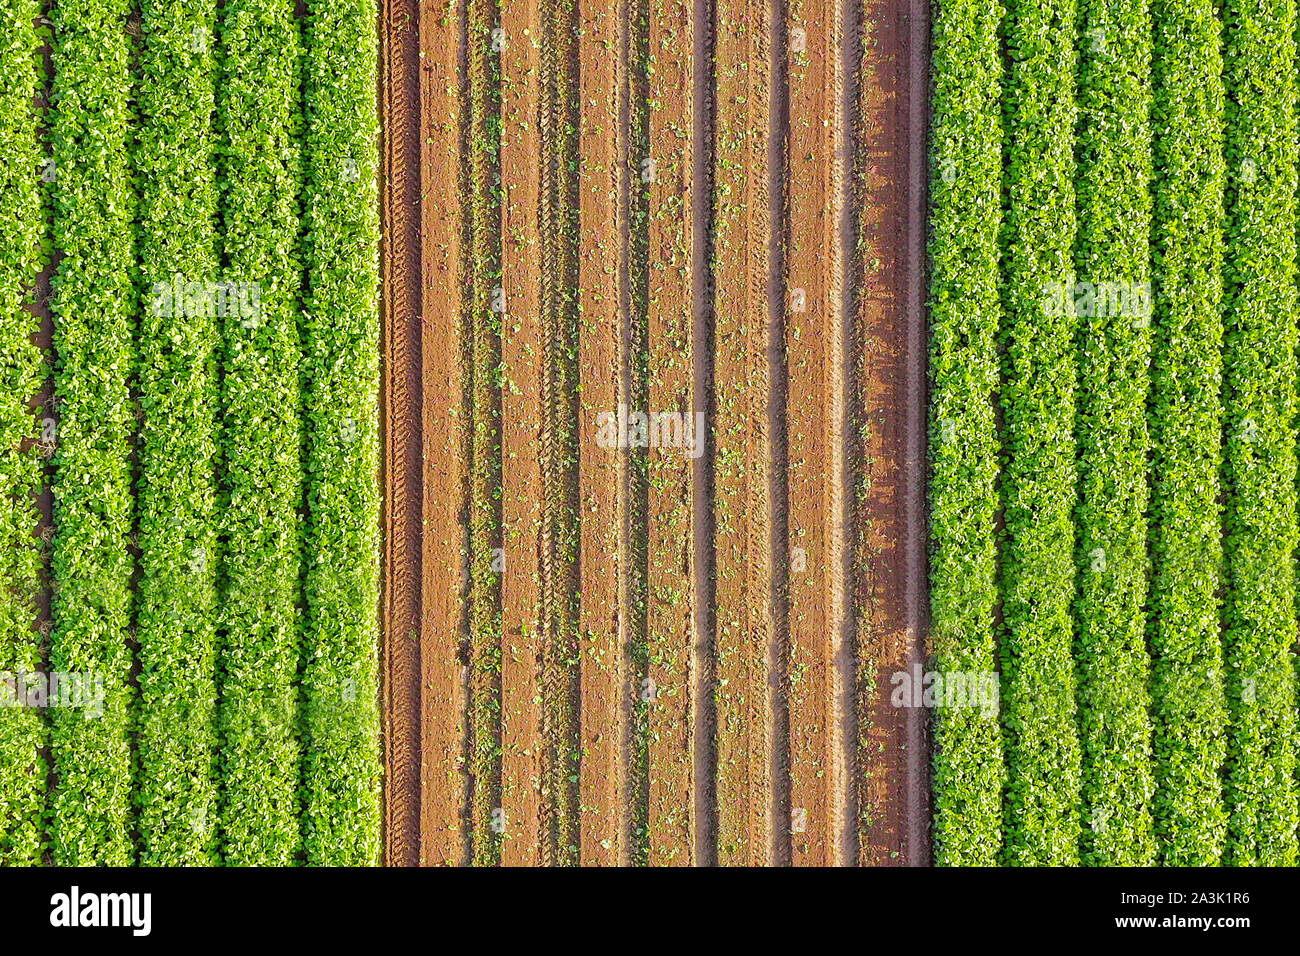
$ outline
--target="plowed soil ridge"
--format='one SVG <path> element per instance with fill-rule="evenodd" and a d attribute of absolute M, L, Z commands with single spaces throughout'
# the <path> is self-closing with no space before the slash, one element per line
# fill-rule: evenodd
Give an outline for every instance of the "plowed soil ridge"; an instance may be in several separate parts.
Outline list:
<path fill-rule="evenodd" d="M 421 551 L 420 685 L 417 698 L 420 717 L 420 864 L 455 865 L 467 860 L 467 777 L 465 765 L 467 661 L 462 646 L 466 641 L 468 435 L 463 305 L 465 287 L 462 260 L 464 214 L 461 205 L 462 102 L 464 1 L 454 4 L 454 17 L 419 16 L 420 64 L 421 223 L 422 501 L 424 535 Z M 386 644 L 401 636 L 385 632 Z"/>
<path fill-rule="evenodd" d="M 544 413 L 541 451 L 544 507 L 541 519 L 541 560 L 543 609 L 545 778 L 548 803 L 554 808 L 543 858 L 554 864 L 575 862 L 578 851 L 578 730 L 579 696 L 577 676 L 577 472 L 576 321 L 574 293 L 577 282 L 576 233 L 576 175 L 566 158 L 576 152 L 576 92 L 577 66 L 575 0 L 546 0 L 542 15 L 545 34 L 541 60 L 543 106 L 540 121 L 542 186 L 540 213 L 543 265 L 541 273 L 545 362 L 541 382 Z"/>
<path fill-rule="evenodd" d="M 579 363 L 581 407 L 579 411 L 580 553 L 580 683 L 581 687 L 580 862 L 584 865 L 616 865 L 625 851 L 626 837 L 620 830 L 626 709 L 624 705 L 622 620 L 626 612 L 619 603 L 624 568 L 620 534 L 626 502 L 620 482 L 621 426 L 601 437 L 601 423 L 608 425 L 625 398 L 622 387 L 623 340 L 619 311 L 622 296 L 624 207 L 621 185 L 625 132 L 620 123 L 619 94 L 624 80 L 622 54 L 623 12 L 619 0 L 579 0 L 580 32 L 579 211 Z"/>
<path fill-rule="evenodd" d="M 501 686 L 502 690 L 502 864 L 538 865 L 546 845 L 545 824 L 551 813 L 542 777 L 544 749 L 541 685 L 543 656 L 540 595 L 542 474 L 538 454 L 542 425 L 541 364 L 544 360 L 541 302 L 540 179 L 536 158 L 540 152 L 540 53 L 542 38 L 538 0 L 507 0 L 502 7 L 502 266 L 503 307 L 502 364 L 509 379 L 502 392 L 503 463 L 502 490 L 503 537 Z"/>
<path fill-rule="evenodd" d="M 769 99 L 768 4 L 765 0 L 718 0 L 715 17 L 714 81 L 716 93 L 713 184 L 714 368 L 713 427 L 714 669 L 717 860 L 722 865 L 763 865 L 772 858 L 772 719 L 768 686 L 773 625 L 771 585 L 768 404 L 769 393 L 768 346 L 769 209 L 768 204 Z"/>
<path fill-rule="evenodd" d="M 647 641 L 648 669 L 640 698 L 648 704 L 648 863 L 663 865 L 690 865 L 694 860 L 694 830 L 696 825 L 694 701 L 692 658 L 695 629 L 695 546 L 692 521 L 692 460 L 690 449 L 665 447 L 649 450 Z M 653 0 L 650 7 L 649 48 L 654 59 L 649 79 L 650 117 L 648 227 L 648 410 L 682 415 L 683 435 L 692 434 L 695 406 L 692 384 L 695 351 L 694 330 L 694 182 L 693 145 L 695 44 L 693 0 Z"/>
<path fill-rule="evenodd" d="M 840 0 L 793 0 L 789 17 L 789 119 L 786 155 L 787 194 L 786 317 L 788 532 L 790 671 L 791 858 L 796 865 L 832 865 L 839 857 L 839 730 L 836 671 L 842 593 L 839 514 L 842 491 L 838 477 L 839 468 L 842 359 L 840 345 L 842 251 L 839 247 L 841 186 L 839 99 Z"/>

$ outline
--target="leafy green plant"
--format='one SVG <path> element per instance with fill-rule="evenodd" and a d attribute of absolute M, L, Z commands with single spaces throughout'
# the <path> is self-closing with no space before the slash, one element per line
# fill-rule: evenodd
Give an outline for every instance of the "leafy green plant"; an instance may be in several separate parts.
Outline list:
<path fill-rule="evenodd" d="M 139 403 L 137 508 L 140 571 L 135 612 L 139 666 L 139 701 L 133 712 L 140 774 L 135 794 L 142 865 L 210 865 L 216 861 L 215 668 L 216 619 L 215 411 L 217 395 L 214 353 L 217 329 L 204 295 L 189 295 L 195 281 L 205 286 L 216 273 L 215 234 L 216 194 L 212 163 L 213 63 L 208 41 L 214 14 L 211 0 L 146 0 L 142 10 L 137 99 L 139 112 L 134 151 L 135 177 L 139 190 Z M 186 242 L 173 240 L 179 228 L 185 230 Z"/>
<path fill-rule="evenodd" d="M 41 587 L 36 508 L 32 496 L 42 483 L 42 459 L 36 443 L 41 420 L 27 405 L 46 376 L 42 353 L 31 341 L 38 322 L 23 306 L 32 299 L 46 225 L 39 183 L 42 169 L 33 99 L 41 79 L 37 53 L 41 40 L 34 23 L 41 6 L 33 0 L 4 0 L 0 12 L 6 27 L 0 42 L 0 196 L 0 578 L 6 585 L 5 599 L 0 602 L 0 675 L 36 672 L 40 665 L 40 639 L 35 629 L 35 598 Z M 0 865 L 28 865 L 40 862 L 46 765 L 39 752 L 47 738 L 41 715 L 24 707 L 0 707 Z"/>
<path fill-rule="evenodd" d="M 227 864 L 284 866 L 294 861 L 302 844 L 298 686 L 302 631 L 299 608 L 303 554 L 301 508 L 303 497 L 300 297 L 302 268 L 299 253 L 302 118 L 300 97 L 301 41 L 294 0 L 234 0 L 224 4 L 219 49 L 221 76 L 217 99 L 219 135 L 223 280 L 257 292 L 256 307 L 230 311 L 221 322 L 222 404 L 221 535 L 221 645 L 219 659 L 222 789 L 220 813 L 222 851 Z M 327 166 L 331 184 L 352 187 L 360 171 L 339 154 Z M 336 424 L 333 447 L 347 447 L 346 411 Z M 335 561 L 368 561 L 366 551 L 341 551 Z"/>
<path fill-rule="evenodd" d="M 1081 751 L 1082 855 L 1086 863 L 1101 865 L 1151 865 L 1155 851 L 1151 806 L 1153 789 L 1145 618 L 1148 581 L 1146 518 L 1149 441 L 1146 421 L 1150 352 L 1150 295 L 1127 293 L 1149 285 L 1151 147 L 1150 106 L 1151 24 L 1146 0 L 1083 0 L 1080 6 L 1076 204 L 1078 224 L 1075 252 L 1076 275 L 1098 295 L 1093 303 L 1083 300 L 1078 331 L 1078 381 L 1076 393 L 1079 495 L 1076 517 L 1078 572 L 1075 641 Z M 1123 296 L 1103 294 L 1107 290 L 1126 290 Z"/>
<path fill-rule="evenodd" d="M 1296 225 L 1295 8 L 1291 0 L 1249 0 L 1224 5 L 1224 21 L 1230 25 L 1225 52 L 1227 197 L 1228 222 L 1225 266 L 1224 475 L 1227 494 L 1225 549 L 1227 591 L 1224 609 L 1230 728 L 1225 795 L 1230 812 L 1226 864 L 1294 865 L 1297 858 L 1297 832 L 1295 675 L 1289 647 L 1296 640 L 1294 558 L 1297 546 L 1295 393 L 1296 379 Z"/>
<path fill-rule="evenodd" d="M 1220 624 L 1222 568 L 1220 485 L 1222 423 L 1223 303 L 1222 276 L 1224 215 L 1223 90 L 1220 22 L 1216 3 L 1155 0 L 1154 4 L 1153 115 L 1156 178 L 1152 273 L 1161 279 L 1155 294 L 1150 421 L 1154 452 L 1151 509 L 1152 572 L 1149 635 L 1153 655 L 1152 680 L 1155 774 L 1155 832 L 1161 861 L 1170 865 L 1216 866 L 1222 856 L 1227 824 L 1220 773 L 1225 758 L 1227 717 Z"/>
<path fill-rule="evenodd" d="M 930 245 L 930 530 L 930 599 L 936 668 L 944 672 L 992 672 L 997 664 L 994 628 L 998 450 L 995 405 L 999 384 L 997 337 L 1002 311 L 998 293 L 998 234 L 1001 222 L 1000 86 L 1002 71 L 997 33 L 1003 10 L 999 0 L 964 0 L 939 5 L 933 24 L 933 119 Z M 998 721 L 977 709 L 946 706 L 935 713 L 933 765 L 935 859 L 941 865 L 994 865 L 997 861 L 1002 838 L 1002 790 L 1005 772 Z"/>
<path fill-rule="evenodd" d="M 1075 232 L 1073 131 L 1075 126 L 1075 0 L 1014 0 L 1008 4 L 1004 30 L 1010 70 L 1004 88 L 1005 215 L 1003 233 L 1003 359 L 1004 467 L 1001 486 L 1005 531 L 1000 551 L 1004 630 L 999 649 L 1003 676 L 1001 698 L 1008 776 L 1004 802 L 1005 862 L 1026 865 L 1071 865 L 1078 860 L 1079 743 L 1075 722 L 1072 604 L 1075 588 L 1073 507 L 1076 495 L 1074 420 L 1076 318 L 1071 310 L 1044 310 L 1044 291 L 1054 283 L 1072 282 L 1072 256 Z"/>
<path fill-rule="evenodd" d="M 304 840 L 308 862 L 318 865 L 369 865 L 379 860 L 379 737 L 377 677 L 379 378 L 377 293 L 378 257 L 375 84 L 377 45 L 373 4 L 359 0 L 310 0 L 305 32 L 304 255 L 306 282 L 303 329 L 303 375 L 306 446 L 306 560 Z"/>
<path fill-rule="evenodd" d="M 127 865 L 134 855 L 129 833 L 132 772 L 128 732 L 131 579 L 134 563 L 127 543 L 132 527 L 131 437 L 137 421 L 128 386 L 134 368 L 135 260 L 132 226 L 136 206 L 128 151 L 131 117 L 131 51 L 124 25 L 133 6 L 124 0 L 67 0 L 53 8 L 54 43 L 49 134 L 53 167 L 53 244 L 64 253 L 53 279 L 54 348 L 56 356 L 57 446 L 53 484 L 55 534 L 51 559 L 53 628 L 49 664 L 54 670 L 98 675 L 104 682 L 103 712 L 96 716 L 81 708 L 56 708 L 52 713 L 51 750 L 58 784 L 49 801 L 52 860 L 59 865 Z"/>

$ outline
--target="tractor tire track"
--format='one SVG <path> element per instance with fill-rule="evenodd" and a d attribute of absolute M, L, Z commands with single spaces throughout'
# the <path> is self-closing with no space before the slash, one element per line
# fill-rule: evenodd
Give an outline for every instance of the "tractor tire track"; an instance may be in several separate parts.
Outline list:
<path fill-rule="evenodd" d="M 384 635 L 383 667 L 385 788 L 384 835 L 385 857 L 390 865 L 416 865 L 419 861 L 420 748 L 419 743 L 420 673 L 419 635 L 422 501 L 421 496 L 421 314 L 420 169 L 421 153 L 418 0 L 385 0 L 381 15 L 381 147 L 383 178 L 381 253 L 382 414 L 381 427 L 384 438 L 382 469 L 384 535 L 382 621 Z"/>

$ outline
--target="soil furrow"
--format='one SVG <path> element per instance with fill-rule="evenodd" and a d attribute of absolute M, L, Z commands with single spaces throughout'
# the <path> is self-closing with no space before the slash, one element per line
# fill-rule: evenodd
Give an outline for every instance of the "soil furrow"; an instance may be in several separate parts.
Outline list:
<path fill-rule="evenodd" d="M 858 862 L 857 742 L 858 738 L 858 674 L 857 635 L 859 615 L 863 609 L 855 605 L 855 572 L 857 549 L 857 476 L 863 448 L 857 428 L 859 424 L 856 317 L 864 267 L 859 242 L 857 188 L 861 167 L 859 159 L 864 153 L 859 109 L 862 81 L 863 0 L 844 0 L 839 51 L 841 80 L 838 100 L 843 133 L 839 143 L 840 182 L 839 231 L 842 254 L 841 307 L 838 322 L 838 367 L 836 378 L 841 398 L 838 420 L 837 462 L 834 477 L 840 488 L 836 521 L 840 529 L 840 559 L 835 569 L 841 578 L 836 619 L 838 627 L 835 673 L 835 695 L 837 719 L 836 791 L 843 798 L 836 821 L 841 863 L 846 865 Z"/>
<path fill-rule="evenodd" d="M 691 503 L 693 615 L 690 661 L 691 729 L 694 786 L 691 796 L 695 807 L 692 833 L 695 865 L 712 865 L 717 859 L 715 760 L 714 660 L 711 652 L 714 629 L 714 579 L 711 463 L 713 459 L 712 417 L 712 304 L 714 291 L 712 279 L 712 187 L 714 112 L 712 64 L 714 0 L 691 0 L 693 23 L 691 158 L 690 185 L 692 309 L 691 333 L 692 405 L 695 414 L 704 414 L 703 444 L 693 461 Z"/>
<path fill-rule="evenodd" d="M 461 641 L 465 618 L 464 556 L 467 546 L 467 503 L 469 422 L 465 421 L 465 391 L 462 251 L 464 210 L 460 198 L 462 134 L 461 52 L 464 6 L 457 1 L 447 17 L 430 8 L 419 18 L 421 79 L 421 258 L 422 452 L 422 507 L 424 527 L 421 550 L 420 703 L 420 863 L 427 866 L 464 863 L 465 770 L 463 765 L 466 709 Z M 387 641 L 390 646 L 396 636 L 388 630 Z"/>
<path fill-rule="evenodd" d="M 541 367 L 544 357 L 540 271 L 542 267 L 539 227 L 540 77 L 541 25 L 538 0 L 505 0 L 502 9 L 502 284 L 505 312 L 502 339 L 502 363 L 506 379 L 502 392 L 503 467 L 502 482 L 503 563 L 502 576 L 503 634 L 501 669 L 502 693 L 502 864 L 535 865 L 541 862 L 544 842 L 545 810 L 541 786 L 543 760 L 541 669 L 543 656 L 540 593 L 542 473 L 539 455 L 542 425 Z"/>
<path fill-rule="evenodd" d="M 621 275 L 622 355 L 620 361 L 622 402 L 630 409 L 648 413 L 649 365 L 648 351 L 649 237 L 647 214 L 654 159 L 650 154 L 648 94 L 648 22 L 649 0 L 627 0 L 622 5 L 622 49 L 624 82 L 620 88 L 620 127 L 626 131 L 621 158 L 620 191 L 625 210 L 620 229 L 625 265 Z M 649 742 L 648 628 L 647 597 L 649 486 L 650 449 L 635 440 L 621 459 L 620 487 L 625 504 L 621 511 L 620 550 L 624 572 L 620 577 L 620 639 L 623 649 L 623 700 L 631 702 L 623 726 L 622 832 L 630 835 L 621 858 L 622 865 L 644 865 L 647 853 Z"/>
<path fill-rule="evenodd" d="M 580 859 L 584 865 L 617 865 L 624 841 L 620 832 L 621 746 L 623 731 L 623 652 L 620 629 L 620 529 L 624 505 L 618 462 L 623 453 L 620 420 L 622 339 L 619 311 L 623 263 L 621 227 L 623 216 L 620 182 L 625 132 L 620 125 L 619 93 L 622 82 L 621 34 L 623 23 L 618 0 L 583 0 L 579 3 L 580 33 L 579 211 L 581 244 L 579 257 L 580 475 L 580 680 L 581 684 Z"/>
<path fill-rule="evenodd" d="M 902 408 L 906 420 L 902 483 L 906 491 L 903 515 L 903 588 L 899 591 L 907 634 L 911 635 L 909 655 L 913 668 L 923 666 L 927 657 L 928 627 L 927 563 L 928 519 L 924 493 L 927 455 L 927 362 L 925 237 L 927 206 L 927 130 L 929 79 L 929 3 L 925 0 L 909 0 L 906 43 L 907 111 L 902 127 L 907 132 L 906 257 L 906 354 L 903 378 L 905 385 Z M 931 862 L 930 842 L 929 737 L 928 719 L 919 709 L 908 711 L 903 737 L 906 749 L 906 771 L 903 779 L 907 845 L 902 858 L 908 866 L 923 866 Z"/>
<path fill-rule="evenodd" d="M 419 864 L 419 743 L 420 666 L 418 638 L 420 625 L 421 458 L 420 429 L 421 388 L 420 333 L 420 148 L 418 0 L 386 0 L 382 11 L 381 86 L 383 198 L 382 211 L 382 344 L 383 520 L 388 533 L 384 536 L 383 647 L 385 790 L 384 842 L 388 865 Z"/>
<path fill-rule="evenodd" d="M 769 11 L 765 0 L 718 0 L 715 17 L 714 242 L 714 388 L 713 457 L 715 596 L 715 659 L 717 855 L 723 865 L 759 865 L 770 862 L 772 833 L 770 814 L 772 745 L 768 685 L 771 631 L 768 397 L 768 261 Z"/>

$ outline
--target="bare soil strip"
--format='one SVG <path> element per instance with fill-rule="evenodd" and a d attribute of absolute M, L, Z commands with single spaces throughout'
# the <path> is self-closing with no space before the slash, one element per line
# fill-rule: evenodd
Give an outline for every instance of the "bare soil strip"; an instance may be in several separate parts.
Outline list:
<path fill-rule="evenodd" d="M 841 176 L 839 110 L 840 0 L 797 0 L 789 7 L 789 112 L 786 279 L 787 455 L 789 518 L 789 661 L 791 814 L 791 862 L 797 865 L 834 865 L 838 856 L 836 775 L 838 717 L 835 696 L 835 658 L 842 600 L 838 464 L 841 396 L 838 328 L 841 314 L 840 183 Z"/>
<path fill-rule="evenodd" d="M 385 437 L 382 470 L 384 535 L 382 621 L 385 635 L 383 665 L 385 788 L 384 839 L 385 857 L 390 865 L 416 865 L 419 860 L 419 654 L 421 502 L 420 386 L 420 187 L 419 36 L 415 18 L 419 0 L 385 0 L 382 13 L 380 103 L 383 119 L 381 168 L 384 182 L 382 213 L 382 430 Z"/>
<path fill-rule="evenodd" d="M 502 394 L 503 462 L 502 695 L 502 864 L 522 866 L 540 864 L 545 828 L 542 783 L 543 756 L 541 671 L 544 652 L 540 614 L 541 501 L 542 364 L 546 354 L 542 338 L 541 255 L 539 220 L 540 91 L 541 25 L 538 0 L 505 0 L 502 7 L 502 122 L 501 169 L 503 192 L 502 223 L 502 282 L 505 310 L 501 358 L 506 378 Z"/>
<path fill-rule="evenodd" d="M 856 391 L 861 425 L 866 429 L 866 449 L 860 463 L 855 535 L 859 543 L 855 605 L 866 613 L 858 629 L 860 740 L 857 773 L 860 820 L 859 861 L 863 866 L 924 863 L 928 831 L 923 712 L 892 707 L 890 675 L 924 662 L 923 602 L 925 530 L 921 480 L 924 457 L 924 332 L 922 283 L 925 55 L 913 34 L 924 31 L 928 12 L 923 2 L 902 6 L 870 1 L 864 26 L 872 39 L 864 47 L 860 108 L 864 162 L 858 184 L 859 224 L 864 280 L 858 299 Z"/>
<path fill-rule="evenodd" d="M 384 291 L 386 844 L 389 863 L 745 865 L 926 862 L 928 830 L 924 712 L 891 708 L 889 674 L 924 660 L 924 345 L 923 302 L 925 3 L 892 6 L 873 0 L 523 0 L 470 0 L 418 11 L 412 0 L 387 0 L 384 9 Z M 641 426 L 621 411 L 646 414 L 648 449 L 623 445 Z M 692 457 L 696 413 L 706 413 L 704 455 Z"/>
<path fill-rule="evenodd" d="M 422 299 L 421 306 L 422 404 L 422 510 L 420 663 L 421 687 L 417 689 L 420 720 L 420 863 L 426 866 L 464 863 L 466 781 L 463 764 L 466 708 L 461 641 L 465 626 L 466 501 L 469 423 L 465 420 L 462 243 L 464 213 L 460 199 L 462 135 L 461 50 L 464 6 L 457 2 L 450 17 L 422 16 L 419 21 L 421 60 L 420 140 L 422 177 L 420 194 Z M 401 637 L 386 629 L 386 645 Z"/>
<path fill-rule="evenodd" d="M 652 66 L 649 78 L 650 165 L 641 167 L 649 177 L 649 285 L 648 308 L 649 370 L 648 411 L 681 415 L 680 445 L 664 442 L 649 451 L 648 564 L 647 624 L 648 672 L 640 697 L 649 704 L 649 741 L 648 862 L 655 865 L 691 865 L 694 861 L 694 707 L 691 667 L 697 605 L 694 589 L 693 472 L 695 404 L 693 399 L 694 313 L 693 243 L 694 239 L 693 151 L 694 43 L 693 0 L 652 0 L 649 21 Z"/>
<path fill-rule="evenodd" d="M 929 3 L 925 0 L 908 0 L 908 35 L 905 42 L 908 98 L 905 125 L 908 147 L 905 249 L 907 263 L 905 392 L 902 406 L 907 422 L 902 482 L 906 492 L 903 517 L 904 587 L 901 594 L 907 630 L 912 636 L 909 653 L 913 666 L 923 666 L 928 656 L 927 539 L 928 518 L 925 493 L 927 461 L 927 357 L 925 239 L 927 208 L 927 133 L 929 74 Z M 908 848 L 902 857 L 911 867 L 930 863 L 929 717 L 917 708 L 909 711 L 904 734 L 907 750 L 904 799 Z"/>
<path fill-rule="evenodd" d="M 623 848 L 620 829 L 623 769 L 620 763 L 624 713 L 620 619 L 620 533 L 624 503 L 619 472 L 621 434 L 616 420 L 611 437 L 607 415 L 618 413 L 621 394 L 622 329 L 619 309 L 622 293 L 622 194 L 620 183 L 625 132 L 620 123 L 619 95 L 622 84 L 622 15 L 619 0 L 583 0 L 579 3 L 580 35 L 579 211 L 580 223 L 579 279 L 579 362 L 581 378 L 579 424 L 580 499 L 580 618 L 579 641 L 581 697 L 580 826 L 580 861 L 585 865 L 617 865 Z M 616 447 L 599 436 L 603 422 Z"/>
<path fill-rule="evenodd" d="M 722 865 L 762 865 L 771 861 L 772 734 L 768 687 L 772 626 L 769 488 L 768 384 L 768 257 L 769 11 L 767 0 L 718 0 L 716 7 L 714 169 L 714 378 L 713 463 L 715 578 L 714 633 L 717 859 Z"/>

